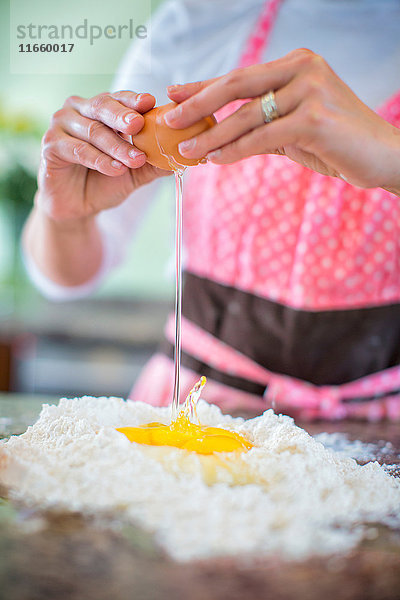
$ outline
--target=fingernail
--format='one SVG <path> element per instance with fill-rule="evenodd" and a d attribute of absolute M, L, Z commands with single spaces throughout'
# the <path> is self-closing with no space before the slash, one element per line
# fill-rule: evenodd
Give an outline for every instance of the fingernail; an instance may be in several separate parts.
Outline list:
<path fill-rule="evenodd" d="M 150 94 L 148 93 L 141 93 L 136 96 L 135 102 L 138 103 L 143 100 L 146 96 L 150 96 Z"/>
<path fill-rule="evenodd" d="M 135 150 L 136 149 L 132 149 L 128 151 L 129 156 L 133 159 L 135 159 L 141 156 L 145 156 L 143 152 Z"/>
<path fill-rule="evenodd" d="M 134 120 L 138 118 L 138 115 L 134 113 L 130 113 L 124 116 L 124 120 L 127 124 L 131 124 Z"/>
<path fill-rule="evenodd" d="M 214 151 L 213 151 L 207 154 L 206 157 L 208 160 L 212 160 L 220 157 L 221 153 L 221 150 L 219 149 Z"/>
<path fill-rule="evenodd" d="M 192 139 L 181 142 L 178 146 L 180 152 L 183 153 L 194 148 L 196 144 L 196 138 L 192 138 Z"/>
<path fill-rule="evenodd" d="M 114 168 L 119 169 L 123 167 L 124 166 L 121 162 L 114 160 L 111 163 L 111 164 Z"/>
<path fill-rule="evenodd" d="M 167 86 L 167 90 L 168 92 L 172 92 L 177 91 L 183 87 L 183 85 L 181 84 L 175 84 L 173 85 Z"/>
<path fill-rule="evenodd" d="M 167 125 L 171 125 L 174 122 L 180 117 L 182 112 L 182 108 L 181 106 L 177 106 L 177 107 L 171 110 L 164 115 L 164 119 L 167 124 Z"/>

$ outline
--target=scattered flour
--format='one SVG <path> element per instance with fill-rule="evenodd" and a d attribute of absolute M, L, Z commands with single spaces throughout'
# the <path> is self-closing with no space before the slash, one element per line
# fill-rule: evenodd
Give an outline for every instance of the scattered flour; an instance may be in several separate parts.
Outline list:
<path fill-rule="evenodd" d="M 320 442 L 326 447 L 331 449 L 345 457 L 350 457 L 362 462 L 370 461 L 379 458 L 383 458 L 389 454 L 393 454 L 393 446 L 390 442 L 370 443 L 365 443 L 359 440 L 349 440 L 347 434 L 339 432 L 329 433 L 324 432 L 314 436 L 315 439 Z"/>
<path fill-rule="evenodd" d="M 225 455 L 213 463 L 213 457 L 204 457 L 175 448 L 153 448 L 129 442 L 115 427 L 133 426 L 153 421 L 169 422 L 169 408 L 155 408 L 145 404 L 113 398 L 84 398 L 71 400 L 62 399 L 58 406 L 44 405 L 39 420 L 23 434 L 0 443 L 0 481 L 11 489 L 12 496 L 46 507 L 59 507 L 92 513 L 112 510 L 153 532 L 157 540 L 175 560 L 183 561 L 214 556 L 245 554 L 267 555 L 274 553 L 288 558 L 301 559 L 313 555 L 348 551 L 362 538 L 364 529 L 362 523 L 375 523 L 390 518 L 400 525 L 400 481 L 391 477 L 375 462 L 360 467 L 353 459 L 334 452 L 296 426 L 289 417 L 275 415 L 271 409 L 258 418 L 246 421 L 221 414 L 218 407 L 199 401 L 198 414 L 202 424 L 226 427 L 244 434 L 255 446 L 234 465 L 232 455 Z M 232 485 L 239 480 L 243 485 Z"/>

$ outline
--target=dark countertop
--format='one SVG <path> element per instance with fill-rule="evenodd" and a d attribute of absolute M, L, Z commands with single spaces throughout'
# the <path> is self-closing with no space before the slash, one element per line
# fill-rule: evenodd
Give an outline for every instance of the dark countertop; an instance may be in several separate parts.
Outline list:
<path fill-rule="evenodd" d="M 349 555 L 314 559 L 297 563 L 280 561 L 277 557 L 251 562 L 240 559 L 222 559 L 184 564 L 177 564 L 163 554 L 155 545 L 151 537 L 130 524 L 118 520 L 114 514 L 90 518 L 74 513 L 42 512 L 4 500 L 0 504 L 0 600 L 124 600 L 132 598 L 143 600 L 187 599 L 194 600 L 245 600 L 267 598 L 274 600 L 400 600 L 400 533 L 378 525 L 374 539 L 366 540 Z M 378 461 L 400 465 L 400 426 L 395 424 L 369 424 L 343 422 L 304 425 L 310 433 L 341 431 L 348 434 L 349 438 L 375 443 L 381 440 L 392 442 L 392 450 Z M 37 415 L 42 398 L 0 396 L 0 423 L 3 418 L 3 434 L 22 431 Z"/>

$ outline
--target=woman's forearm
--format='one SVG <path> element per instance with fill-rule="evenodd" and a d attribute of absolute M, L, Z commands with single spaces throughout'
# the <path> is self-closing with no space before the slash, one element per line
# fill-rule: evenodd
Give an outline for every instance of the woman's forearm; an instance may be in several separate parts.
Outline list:
<path fill-rule="evenodd" d="M 23 234 L 23 244 L 24 250 L 33 260 L 41 272 L 53 282 L 65 286 L 75 286 L 83 284 L 91 280 L 96 274 L 101 266 L 103 253 L 101 236 L 94 217 L 83 218 L 75 221 L 61 222 L 55 221 L 39 208 L 35 206 L 25 226 Z"/>
<path fill-rule="evenodd" d="M 395 187 L 384 187 L 385 190 L 390 192 L 395 195 L 397 195 L 400 199 L 400 183 L 399 186 Z"/>

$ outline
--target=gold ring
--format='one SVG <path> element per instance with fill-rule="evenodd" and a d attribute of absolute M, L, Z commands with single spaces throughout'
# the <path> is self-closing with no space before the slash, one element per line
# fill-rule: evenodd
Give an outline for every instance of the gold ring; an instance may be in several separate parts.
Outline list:
<path fill-rule="evenodd" d="M 275 99 L 275 95 L 272 90 L 260 97 L 261 103 L 261 107 L 265 123 L 268 123 L 280 117 L 278 110 Z"/>

